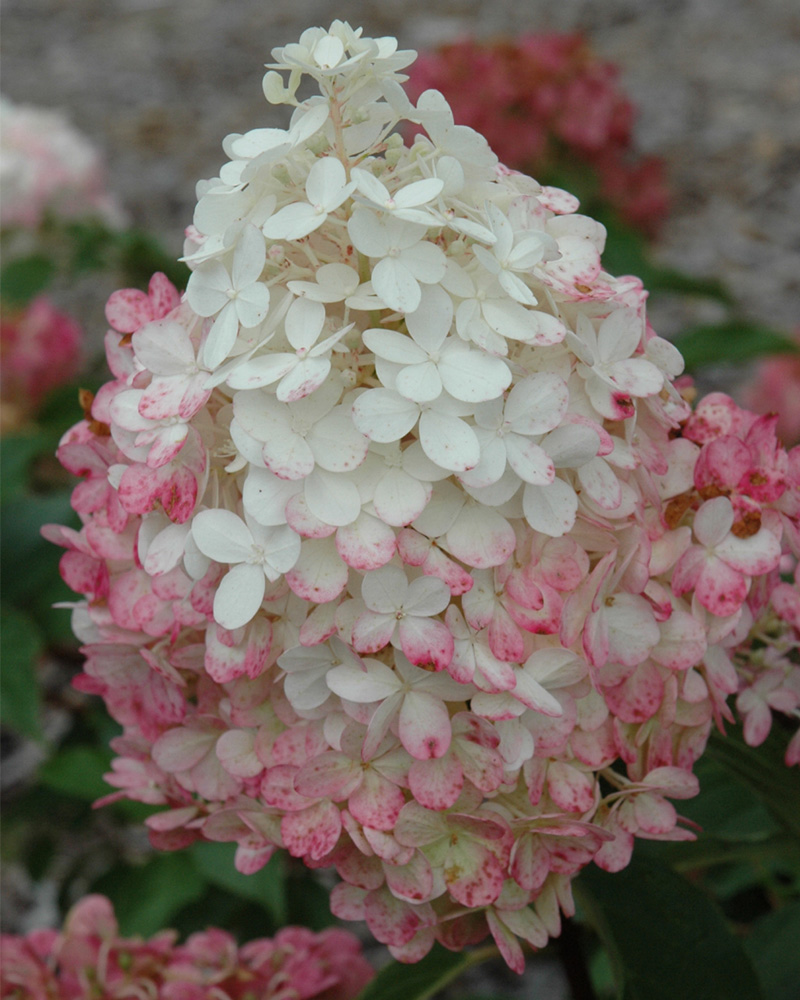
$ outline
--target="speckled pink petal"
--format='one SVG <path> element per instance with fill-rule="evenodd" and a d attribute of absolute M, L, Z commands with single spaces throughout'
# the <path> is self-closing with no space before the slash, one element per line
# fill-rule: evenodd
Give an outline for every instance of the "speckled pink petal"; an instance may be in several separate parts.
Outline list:
<path fill-rule="evenodd" d="M 412 691 L 404 697 L 400 714 L 398 731 L 404 747 L 415 758 L 421 760 L 442 757 L 450 746 L 452 734 L 449 714 L 443 701 L 425 692 Z"/>
<path fill-rule="evenodd" d="M 651 661 L 647 661 L 636 668 L 629 678 L 616 686 L 604 689 L 604 696 L 610 709 L 618 718 L 630 723 L 641 723 L 652 717 L 659 709 L 664 692 L 664 681 L 658 666 Z"/>
<path fill-rule="evenodd" d="M 464 785 L 463 768 L 452 750 L 442 757 L 426 760 L 415 760 L 408 772 L 409 786 L 416 801 L 428 809 L 439 810 L 447 809 L 455 803 Z"/>
<path fill-rule="evenodd" d="M 363 780 L 348 798 L 348 806 L 353 817 L 365 826 L 380 830 L 391 831 L 405 802 L 402 790 L 369 767 L 363 773 Z"/>
<path fill-rule="evenodd" d="M 746 598 L 750 583 L 743 574 L 732 568 L 716 556 L 706 556 L 695 585 L 695 594 L 699 602 L 711 613 L 723 617 L 734 614 L 741 606 Z"/>
<path fill-rule="evenodd" d="M 378 569 L 390 561 L 396 551 L 396 541 L 394 532 L 391 527 L 363 511 L 353 523 L 339 528 L 336 534 L 336 547 L 340 555 L 351 568 L 366 571 Z"/>
<path fill-rule="evenodd" d="M 564 762 L 554 761 L 549 765 L 547 773 L 547 784 L 549 792 L 554 801 L 559 807 L 567 812 L 574 812 L 583 813 L 592 808 L 595 800 L 594 792 L 595 784 L 588 774 Z"/>
<path fill-rule="evenodd" d="M 111 326 L 120 333 L 134 333 L 141 327 L 155 318 L 151 301 L 145 293 L 137 289 L 122 289 L 112 293 L 105 307 L 106 318 Z"/>
<path fill-rule="evenodd" d="M 293 857 L 309 857 L 313 860 L 318 860 L 331 852 L 335 846 L 340 834 L 342 825 L 339 811 L 335 805 L 327 800 L 300 811 L 286 814 L 281 821 L 281 834 L 286 848 Z"/>
<path fill-rule="evenodd" d="M 394 897 L 387 889 L 383 888 L 369 892 L 365 900 L 365 918 L 371 932 L 377 940 L 384 944 L 400 946 L 408 943 L 423 925 L 423 910 Z"/>
<path fill-rule="evenodd" d="M 453 658 L 454 641 L 446 625 L 438 620 L 409 615 L 399 621 L 397 633 L 399 644 L 411 663 L 426 668 L 430 667 L 435 670 L 444 670 Z"/>
<path fill-rule="evenodd" d="M 303 541 L 299 558 L 292 569 L 285 574 L 285 578 L 293 592 L 303 599 L 319 604 L 335 600 L 347 584 L 348 567 L 338 554 L 332 537 L 323 539 L 307 539 Z"/>

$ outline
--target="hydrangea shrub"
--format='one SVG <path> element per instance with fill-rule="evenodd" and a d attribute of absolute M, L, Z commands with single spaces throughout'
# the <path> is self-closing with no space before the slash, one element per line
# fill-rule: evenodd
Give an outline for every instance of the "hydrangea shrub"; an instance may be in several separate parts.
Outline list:
<path fill-rule="evenodd" d="M 413 105 L 400 85 L 415 54 L 336 22 L 276 51 L 263 83 L 266 100 L 291 108 L 289 126 L 229 135 L 219 176 L 201 183 L 185 256 L 193 272 L 183 297 L 158 273 L 146 293 L 123 289 L 108 300 L 107 356 L 113 377 L 87 405 L 85 419 L 64 436 L 58 458 L 82 480 L 72 496 L 82 529 L 48 527 L 47 536 L 64 547 L 62 575 L 81 598 L 72 615 L 87 661 L 78 686 L 101 696 L 125 733 L 114 741 L 113 794 L 164 807 L 147 821 L 155 846 L 175 850 L 199 838 L 236 842 L 238 870 L 253 873 L 280 847 L 312 867 L 336 867 L 333 913 L 360 921 L 402 961 L 416 962 L 438 941 L 456 951 L 491 934 L 512 969 L 523 969 L 522 941 L 541 948 L 573 911 L 570 879 L 591 861 L 612 872 L 627 865 L 635 838 L 690 839 L 674 805 L 698 791 L 692 770 L 714 725 L 730 719 L 735 694 L 752 743 L 766 737 L 774 710 L 797 716 L 800 674 L 794 662 L 800 609 L 797 587 L 780 580 L 800 548 L 800 449 L 787 454 L 775 436 L 775 417 L 756 417 L 717 393 L 692 410 L 675 383 L 683 360 L 648 324 L 643 284 L 602 270 L 603 226 L 579 213 L 576 198 L 504 167 L 478 132 L 456 123 L 441 93 L 427 90 Z M 422 130 L 408 146 L 396 130 L 409 122 Z M 318 91 L 303 101 L 296 96 L 303 81 Z"/>

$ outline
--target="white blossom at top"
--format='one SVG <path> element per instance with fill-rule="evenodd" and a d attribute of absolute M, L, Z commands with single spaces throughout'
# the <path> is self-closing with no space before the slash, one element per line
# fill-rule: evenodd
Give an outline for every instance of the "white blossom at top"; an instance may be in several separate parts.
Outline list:
<path fill-rule="evenodd" d="M 397 219 L 420 223 L 427 226 L 437 223 L 437 216 L 429 211 L 422 210 L 420 206 L 426 205 L 440 194 L 444 186 L 444 181 L 438 178 L 428 178 L 410 183 L 390 193 L 387 187 L 371 173 L 362 169 L 354 168 L 351 175 L 360 194 L 382 211 Z"/>
<path fill-rule="evenodd" d="M 558 427 L 567 410 L 569 399 L 568 387 L 558 376 L 547 373 L 539 373 L 517 383 L 509 394 L 504 406 L 500 398 L 487 402 L 475 409 L 476 432 L 481 448 L 481 461 L 476 467 L 462 475 L 462 481 L 473 487 L 487 486 L 498 481 L 503 474 L 507 463 L 523 481 L 543 485 L 553 482 L 555 472 L 552 459 L 539 443 L 542 436 Z"/>
<path fill-rule="evenodd" d="M 352 327 L 351 323 L 317 343 L 327 316 L 322 303 L 308 299 L 298 299 L 289 307 L 284 323 L 287 342 L 295 351 L 286 353 L 275 351 L 256 355 L 236 367 L 227 379 L 227 384 L 234 389 L 260 388 L 277 382 L 276 397 L 280 402 L 294 402 L 311 394 L 323 383 L 331 369 L 330 353 L 334 346 Z"/>
<path fill-rule="evenodd" d="M 486 207 L 491 230 L 495 238 L 495 242 L 488 251 L 477 243 L 473 248 L 476 257 L 487 270 L 496 276 L 504 291 L 516 301 L 532 307 L 537 304 L 536 296 L 515 272 L 527 272 L 543 260 L 557 257 L 556 241 L 541 230 L 525 235 L 516 242 L 511 223 L 495 205 L 488 203 Z"/>
<path fill-rule="evenodd" d="M 344 166 L 335 157 L 325 157 L 315 163 L 309 172 L 305 187 L 307 202 L 298 202 L 284 207 L 271 216 L 262 227 L 263 234 L 271 239 L 296 240 L 306 236 L 323 225 L 330 213 L 335 212 L 350 195 L 356 184 L 352 181 L 348 182 Z"/>
<path fill-rule="evenodd" d="M 253 226 L 247 226 L 236 244 L 231 273 L 220 261 L 214 260 L 201 264 L 190 277 L 186 292 L 189 305 L 201 316 L 216 316 L 203 347 L 203 362 L 211 369 L 215 368 L 229 356 L 238 335 L 239 325 L 249 328 L 257 326 L 266 316 L 270 298 L 269 289 L 259 280 L 266 261 L 266 251 L 263 238 Z"/>
<path fill-rule="evenodd" d="M 374 290 L 389 308 L 402 312 L 414 312 L 422 301 L 420 284 L 437 284 L 445 274 L 446 260 L 443 250 L 424 239 L 426 232 L 425 226 L 392 217 L 383 218 L 368 209 L 356 208 L 348 224 L 348 231 L 355 247 L 366 256 L 379 259 L 372 271 L 371 279 Z"/>
<path fill-rule="evenodd" d="M 406 325 L 410 336 L 387 330 L 366 330 L 363 335 L 364 343 L 381 359 L 392 364 L 382 367 L 379 360 L 377 370 L 384 384 L 391 384 L 402 395 L 421 404 L 437 399 L 444 389 L 457 399 L 467 402 L 479 402 L 499 397 L 512 381 L 511 371 L 502 360 L 471 349 L 459 337 L 449 337 L 453 319 L 453 306 L 449 295 L 439 285 L 424 290 L 420 306 L 413 312 L 406 315 Z"/>

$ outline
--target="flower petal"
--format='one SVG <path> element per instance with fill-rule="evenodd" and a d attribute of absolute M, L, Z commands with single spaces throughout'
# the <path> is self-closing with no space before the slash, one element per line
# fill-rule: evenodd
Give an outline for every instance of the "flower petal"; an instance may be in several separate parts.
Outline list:
<path fill-rule="evenodd" d="M 215 620 L 224 628 L 233 630 L 241 627 L 251 620 L 259 610 L 264 596 L 266 585 L 265 575 L 261 567 L 252 564 L 240 563 L 227 573 L 218 586 L 214 599 L 213 611 Z"/>

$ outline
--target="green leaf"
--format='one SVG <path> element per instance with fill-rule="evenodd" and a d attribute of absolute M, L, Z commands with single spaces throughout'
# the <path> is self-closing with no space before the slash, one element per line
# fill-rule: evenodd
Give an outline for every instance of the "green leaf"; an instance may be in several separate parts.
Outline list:
<path fill-rule="evenodd" d="M 716 866 L 736 864 L 746 862 L 762 873 L 764 865 L 789 862 L 795 865 L 800 861 L 800 841 L 789 834 L 785 833 L 764 840 L 739 842 L 721 839 L 700 834 L 695 841 L 679 842 L 643 841 L 636 846 L 638 852 L 667 863 L 680 872 L 691 872 Z"/>
<path fill-rule="evenodd" d="M 760 842 L 781 832 L 782 828 L 761 799 L 749 785 L 711 757 L 704 755 L 695 767 L 695 773 L 700 785 L 700 795 L 681 804 L 680 813 L 699 825 L 705 836 L 712 836 L 721 840 L 744 842 Z"/>
<path fill-rule="evenodd" d="M 497 954 L 495 949 L 485 949 L 477 953 L 455 953 L 448 951 L 437 944 L 425 958 L 413 965 L 406 965 L 393 961 L 383 968 L 372 982 L 362 992 L 356 1000 L 428 1000 L 483 957 Z"/>
<path fill-rule="evenodd" d="M 71 221 L 62 228 L 68 240 L 71 254 L 70 267 L 75 274 L 97 270 L 103 270 L 113 265 L 108 255 L 116 235 L 103 222 L 97 219 Z"/>
<path fill-rule="evenodd" d="M 23 495 L 2 505 L 2 546 L 1 557 L 3 594 L 18 604 L 29 601 L 58 576 L 58 563 L 63 550 L 41 537 L 40 528 L 45 523 L 75 525 L 76 517 L 70 506 L 70 491 L 65 491 L 46 495 Z"/>
<path fill-rule="evenodd" d="M 120 258 L 120 265 L 125 275 L 125 279 L 135 287 L 146 288 L 152 274 L 157 271 L 163 272 L 180 291 L 186 287 L 190 273 L 187 266 L 165 251 L 163 247 L 148 234 L 136 229 L 130 229 L 117 234 L 117 248 Z"/>
<path fill-rule="evenodd" d="M 165 853 L 154 856 L 141 866 L 120 866 L 100 878 L 92 887 L 92 891 L 107 895 L 113 903 L 122 936 L 140 935 L 149 936 L 170 926 L 170 922 L 185 905 L 198 899 L 204 893 L 206 883 L 186 853 Z M 213 923 L 213 915 L 209 914 L 209 924 Z"/>
<path fill-rule="evenodd" d="M 63 794 L 92 802 L 114 791 L 103 779 L 103 775 L 111 770 L 111 753 L 98 747 L 76 746 L 61 750 L 55 754 L 39 768 L 39 779 L 43 785 Z"/>
<path fill-rule="evenodd" d="M 279 854 L 274 855 L 265 867 L 251 875 L 245 875 L 237 871 L 234 866 L 235 845 L 227 843 L 200 842 L 193 845 L 189 854 L 198 871 L 210 882 L 227 890 L 237 896 L 260 904 L 278 927 L 287 923 L 287 906 L 283 857 Z"/>
<path fill-rule="evenodd" d="M 692 370 L 708 365 L 723 363 L 741 364 L 763 356 L 775 354 L 788 354 L 797 355 L 800 351 L 797 344 L 786 335 L 770 328 L 740 320 L 733 319 L 721 323 L 694 327 L 674 339 L 675 344 L 684 356 L 687 370 Z"/>
<path fill-rule="evenodd" d="M 330 890 L 322 885 L 314 872 L 306 869 L 300 869 L 295 862 L 286 880 L 286 889 L 288 904 L 287 921 L 292 924 L 305 926 L 316 932 L 337 924 L 336 918 L 332 915 L 330 908 Z"/>
<path fill-rule="evenodd" d="M 745 940 L 745 947 L 760 981 L 764 995 L 769 1000 L 796 1000 L 800 979 L 800 901 L 790 904 L 757 920 L 754 924 L 749 935 Z"/>
<path fill-rule="evenodd" d="M 610 955 L 621 1000 L 729 1000 L 763 1000 L 756 976 L 740 943 L 729 931 L 722 916 L 704 893 L 667 867 L 652 860 L 634 857 L 630 865 L 621 872 L 609 874 L 593 866 L 584 870 L 574 884 L 578 899 Z"/>
<path fill-rule="evenodd" d="M 28 616 L 3 602 L 0 606 L 0 657 L 2 661 L 2 670 L 0 674 L 0 718 L 3 724 L 21 734 L 37 739 L 42 737 L 39 713 L 39 689 L 35 666 L 36 660 L 42 649 L 43 641 L 41 634 L 34 621 Z"/>
<path fill-rule="evenodd" d="M 43 635 L 48 647 L 62 653 L 72 653 L 77 650 L 79 643 L 72 630 L 70 609 L 62 606 L 56 607 L 58 603 L 75 601 L 75 595 L 58 575 L 58 557 L 61 553 L 56 549 L 55 557 L 48 565 L 52 565 L 52 573 L 50 579 L 44 580 L 41 585 L 30 598 L 29 609 Z"/>
<path fill-rule="evenodd" d="M 706 751 L 708 755 L 749 787 L 782 825 L 796 836 L 800 836 L 800 775 L 796 769 L 787 767 L 783 761 L 787 739 L 774 725 L 767 740 L 759 747 L 750 747 L 744 742 L 741 726 L 729 728 L 725 736 L 713 731 Z"/>
<path fill-rule="evenodd" d="M 0 276 L 3 300 L 11 306 L 23 306 L 43 291 L 53 279 L 56 269 L 55 264 L 44 254 L 33 254 L 26 257 L 12 260 L 3 266 Z"/>
<path fill-rule="evenodd" d="M 24 492 L 28 483 L 30 466 L 34 459 L 44 451 L 50 442 L 50 435 L 35 431 L 27 433 L 4 435 L 0 443 L 0 460 L 2 464 L 2 485 L 4 501 L 8 501 Z"/>

